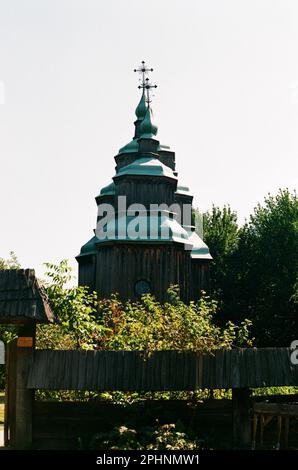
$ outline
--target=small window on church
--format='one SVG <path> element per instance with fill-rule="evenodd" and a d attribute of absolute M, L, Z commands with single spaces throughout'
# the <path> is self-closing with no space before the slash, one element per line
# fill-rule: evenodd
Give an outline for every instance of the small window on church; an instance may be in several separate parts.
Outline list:
<path fill-rule="evenodd" d="M 140 296 L 144 294 L 147 294 L 151 292 L 151 286 L 149 281 L 144 279 L 139 279 L 141 280 L 136 281 L 135 286 L 135 293 Z"/>

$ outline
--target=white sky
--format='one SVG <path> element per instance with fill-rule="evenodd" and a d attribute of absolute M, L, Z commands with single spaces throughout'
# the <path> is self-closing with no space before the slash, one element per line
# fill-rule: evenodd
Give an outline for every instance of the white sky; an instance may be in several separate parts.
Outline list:
<path fill-rule="evenodd" d="M 194 203 L 202 210 L 210 209 L 212 203 L 221 206 L 227 202 L 237 211 L 242 222 L 269 191 L 275 194 L 279 187 L 293 189 L 297 186 L 298 120 L 298 0 L 152 0 L 145 2 L 134 0 L 0 0 L 0 257 L 7 257 L 10 250 L 15 251 L 24 267 L 34 267 L 41 276 L 44 261 L 56 262 L 68 257 L 76 268 L 75 258 L 81 246 L 93 235 L 96 219 L 96 205 L 94 199 L 101 187 L 109 183 L 114 173 L 114 154 L 133 137 L 134 110 L 139 100 L 138 80 L 133 70 L 143 59 L 155 69 L 151 79 L 158 84 L 153 105 L 160 141 L 175 150 L 180 183 L 189 186 L 195 197 Z"/>

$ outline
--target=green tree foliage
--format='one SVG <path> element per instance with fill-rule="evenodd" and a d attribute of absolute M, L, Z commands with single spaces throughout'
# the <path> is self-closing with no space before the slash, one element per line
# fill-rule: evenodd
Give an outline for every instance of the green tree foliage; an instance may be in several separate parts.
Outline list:
<path fill-rule="evenodd" d="M 276 196 L 268 195 L 262 205 L 258 204 L 248 222 L 242 227 L 238 228 L 236 214 L 228 208 L 221 209 L 214 207 L 211 212 L 204 215 L 204 238 L 209 246 L 214 260 L 211 266 L 211 294 L 221 301 L 221 313 L 219 317 L 224 321 L 231 320 L 235 322 L 248 318 L 253 321 L 253 335 L 256 339 L 256 345 L 263 346 L 287 346 L 298 336 L 297 305 L 298 230 L 298 202 L 296 193 L 291 194 L 288 190 L 280 190 Z"/>
<path fill-rule="evenodd" d="M 214 261 L 210 266 L 210 282 L 212 295 L 216 296 L 219 301 L 224 296 L 226 300 L 228 294 L 232 291 L 231 280 L 232 282 L 231 271 L 231 259 L 237 249 L 238 245 L 239 231 L 237 221 L 237 214 L 228 206 L 224 206 L 223 209 L 213 206 L 211 211 L 203 214 L 204 240 L 207 244 L 213 257 Z"/>
<path fill-rule="evenodd" d="M 108 299 L 99 299 L 95 293 L 90 293 L 86 287 L 68 287 L 71 279 L 71 270 L 66 261 L 62 261 L 59 265 L 47 264 L 47 281 L 45 285 L 51 307 L 61 322 L 55 325 L 37 325 L 37 348 L 67 349 L 136 350 L 144 350 L 149 351 L 167 349 L 187 349 L 209 351 L 219 348 L 227 348 L 250 345 L 250 321 L 243 321 L 239 327 L 230 322 L 222 327 L 215 325 L 214 318 L 217 313 L 217 304 L 205 295 L 199 302 L 183 303 L 180 299 L 178 289 L 173 286 L 169 291 L 169 301 L 161 305 L 152 295 L 145 295 L 137 302 L 127 301 L 122 303 L 115 294 Z M 44 399 L 85 399 L 85 392 L 70 392 L 64 393 L 60 392 L 39 392 L 38 397 Z M 127 394 L 119 392 L 99 395 L 108 399 L 126 404 L 141 399 L 140 394 Z M 183 399 L 190 398 L 188 393 L 181 393 Z M 169 391 L 167 398 L 173 395 Z M 148 395 L 142 396 L 147 399 Z M 164 398 L 161 393 L 159 397 Z"/>
<path fill-rule="evenodd" d="M 37 347 L 66 348 L 77 348 L 127 350 L 150 350 L 175 349 L 212 350 L 218 348 L 229 348 L 242 345 L 249 344 L 249 330 L 250 322 L 245 320 L 238 327 L 229 321 L 224 327 L 216 326 L 213 320 L 218 305 L 208 297 L 204 295 L 199 302 L 183 303 L 180 299 L 178 289 L 173 286 L 169 291 L 169 302 L 161 304 L 151 295 L 145 295 L 137 302 L 127 301 L 122 303 L 115 295 L 108 299 L 98 299 L 95 293 L 91 293 L 84 287 L 66 287 L 71 278 L 70 268 L 65 260 L 58 265 L 48 264 L 47 278 L 51 281 L 46 287 L 51 307 L 60 320 L 60 325 L 40 325 L 37 330 Z"/>
<path fill-rule="evenodd" d="M 57 265 L 49 263 L 45 264 L 47 268 L 45 286 L 46 291 L 50 305 L 54 313 L 59 319 L 59 324 L 53 325 L 39 325 L 37 329 L 37 345 L 41 348 L 64 349 L 93 349 L 100 340 L 103 328 L 96 320 L 97 310 L 97 297 L 95 293 L 89 293 L 88 288 L 81 286 L 68 287 L 72 279 L 71 268 L 68 264 L 67 260 L 63 260 Z"/>
<path fill-rule="evenodd" d="M 5 259 L 0 257 L 0 270 L 9 269 L 19 269 L 21 268 L 20 264 L 16 255 L 13 251 L 11 251 L 8 259 Z"/>
<path fill-rule="evenodd" d="M 94 435 L 88 447 L 89 449 L 130 450 L 195 450 L 201 447 L 201 443 L 192 436 L 192 438 L 188 438 L 184 425 L 180 422 L 176 424 L 167 424 L 152 426 L 144 426 L 136 430 L 123 425 L 115 428 L 110 431 L 105 431 Z"/>
<path fill-rule="evenodd" d="M 176 287 L 171 287 L 168 292 L 170 300 L 162 305 L 150 294 L 143 295 L 139 302 L 133 302 L 129 301 L 122 303 L 116 297 L 99 301 L 100 320 L 105 328 L 106 333 L 102 339 L 100 346 L 105 349 L 126 350 L 196 350 L 211 351 L 218 348 L 228 348 L 250 344 L 249 339 L 249 331 L 250 321 L 244 320 L 239 327 L 229 321 L 224 327 L 217 326 L 214 321 L 217 310 L 217 303 L 204 294 L 198 302 L 191 302 L 187 304 L 180 300 L 179 292 Z"/>
<path fill-rule="evenodd" d="M 237 301 L 234 307 L 234 311 L 238 311 L 241 318 L 249 318 L 253 320 L 255 336 L 259 345 L 279 345 L 288 346 L 292 339 L 297 339 L 298 331 L 297 307 L 295 300 L 297 293 L 298 255 L 298 199 L 296 193 L 291 194 L 288 190 L 280 190 L 276 196 L 267 195 L 263 207 L 259 204 L 255 209 L 249 220 L 239 232 L 239 242 L 237 254 L 233 260 L 232 272 L 236 273 L 235 280 L 235 287 L 237 291 Z"/>

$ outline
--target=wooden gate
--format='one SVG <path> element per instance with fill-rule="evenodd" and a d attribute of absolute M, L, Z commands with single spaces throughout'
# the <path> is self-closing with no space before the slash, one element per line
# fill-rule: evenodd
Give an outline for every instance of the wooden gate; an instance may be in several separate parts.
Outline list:
<path fill-rule="evenodd" d="M 7 401 L 5 423 L 5 443 L 14 448 L 31 448 L 33 440 L 34 394 L 35 389 L 56 390 L 136 391 L 174 391 L 206 389 L 232 389 L 234 445 L 240 447 L 249 447 L 251 438 L 251 419 L 249 411 L 249 388 L 298 385 L 298 366 L 292 364 L 290 357 L 291 351 L 287 348 L 281 348 L 218 350 L 211 354 L 192 351 L 128 351 L 34 350 L 33 345 L 25 344 L 21 337 L 8 347 L 8 360 Z"/>

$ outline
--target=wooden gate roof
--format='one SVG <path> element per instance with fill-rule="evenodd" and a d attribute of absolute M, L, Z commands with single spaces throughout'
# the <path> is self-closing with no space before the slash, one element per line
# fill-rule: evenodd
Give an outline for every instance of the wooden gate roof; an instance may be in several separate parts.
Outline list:
<path fill-rule="evenodd" d="M 55 322 L 55 317 L 49 305 L 45 291 L 39 283 L 36 277 L 34 269 L 12 269 L 10 270 L 0 270 L 0 323 L 25 323 L 29 321 L 33 321 L 37 323 Z"/>
<path fill-rule="evenodd" d="M 33 360 L 30 368 L 27 387 L 34 389 L 74 390 L 123 391 L 155 391 L 211 389 L 272 387 L 273 386 L 298 386 L 298 365 L 293 364 L 291 360 L 291 350 L 287 348 L 245 348 L 230 350 L 217 350 L 212 354 L 203 353 L 198 351 L 155 351 L 148 354 L 148 351 L 94 351 L 72 350 L 35 350 Z"/>

